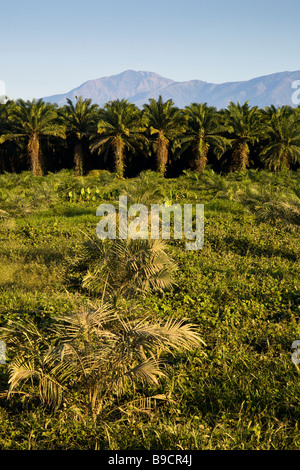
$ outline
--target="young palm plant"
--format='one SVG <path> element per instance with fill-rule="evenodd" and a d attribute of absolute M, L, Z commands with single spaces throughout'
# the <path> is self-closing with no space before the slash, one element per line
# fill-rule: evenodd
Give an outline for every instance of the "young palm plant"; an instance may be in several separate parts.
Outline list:
<path fill-rule="evenodd" d="M 83 411 L 88 411 L 96 420 L 99 415 L 103 416 L 115 409 L 125 393 L 130 391 L 130 395 L 134 398 L 135 383 L 139 381 L 155 384 L 166 374 L 162 367 L 162 354 L 180 351 L 189 351 L 204 344 L 195 326 L 188 324 L 183 320 L 151 321 L 146 318 L 132 321 L 123 318 L 114 312 L 108 304 L 102 303 L 98 309 L 87 309 L 55 319 L 50 326 L 48 331 L 40 331 L 32 321 L 21 321 L 0 329 L 0 336 L 15 353 L 8 366 L 9 374 L 9 383 L 8 398 L 16 394 L 22 394 L 29 398 L 39 397 L 42 403 L 51 407 L 59 407 L 63 402 L 67 405 L 75 405 Z"/>
<path fill-rule="evenodd" d="M 92 293 L 99 294 L 106 287 L 106 291 L 109 296 L 116 299 L 120 297 L 127 298 L 133 295 L 144 295 L 150 292 L 163 292 L 172 288 L 175 283 L 174 276 L 177 270 L 177 265 L 168 252 L 168 246 L 164 240 L 139 239 L 129 239 L 103 240 L 97 238 L 87 240 L 78 252 L 76 257 L 71 259 L 67 271 L 67 276 L 70 281 L 79 279 L 82 287 Z"/>
<path fill-rule="evenodd" d="M 144 141 L 146 143 L 146 138 L 144 133 L 146 129 L 145 120 L 140 111 L 134 104 L 130 103 L 126 100 L 122 99 L 108 102 L 100 112 L 100 118 L 98 122 L 97 135 L 92 141 L 91 148 L 92 152 L 98 151 L 98 155 L 104 152 L 107 155 L 111 148 L 113 149 L 114 157 L 115 170 L 119 178 L 123 178 L 125 169 L 125 150 L 135 151 L 137 149 L 142 150 Z"/>
<path fill-rule="evenodd" d="M 157 171 L 163 176 L 165 175 L 167 168 L 169 147 L 171 142 L 180 137 L 185 131 L 185 126 L 184 128 L 185 120 L 181 111 L 176 107 L 171 99 L 164 102 L 161 95 L 160 95 L 157 101 L 154 99 L 149 99 L 150 103 L 144 105 L 144 114 L 148 120 L 150 135 L 155 135 L 154 146 L 156 158 Z"/>
<path fill-rule="evenodd" d="M 74 161 L 76 174 L 79 176 L 83 175 L 84 158 L 83 151 L 83 140 L 88 137 L 96 133 L 98 116 L 97 115 L 98 105 L 92 103 L 92 99 L 84 99 L 81 97 L 75 97 L 76 101 L 75 105 L 70 99 L 67 99 L 67 104 L 62 108 L 61 113 L 62 120 L 66 127 L 67 133 L 68 133 L 75 137 L 74 154 Z"/>
<path fill-rule="evenodd" d="M 41 176 L 43 173 L 42 156 L 40 142 L 41 136 L 52 136 L 65 138 L 65 133 L 64 128 L 57 120 L 57 111 L 54 105 L 45 102 L 41 99 L 38 100 L 26 101 L 19 99 L 10 107 L 9 119 L 11 123 L 11 129 L 0 137 L 0 143 L 11 140 L 27 139 L 27 148 L 31 164 L 32 171 L 34 176 Z"/>
<path fill-rule="evenodd" d="M 247 207 L 254 214 L 256 219 L 260 222 L 269 222 L 274 224 L 278 224 L 282 227 L 294 230 L 299 230 L 300 224 L 300 199 L 294 191 L 284 191 L 277 187 L 273 189 L 270 185 L 262 188 L 261 185 L 255 185 L 254 183 L 247 186 L 245 189 L 236 191 L 234 197 L 238 201 Z"/>
<path fill-rule="evenodd" d="M 146 205 L 151 210 L 151 204 L 160 204 L 162 201 L 164 196 L 165 182 L 164 178 L 156 172 L 149 170 L 141 172 L 136 178 L 126 182 L 126 187 L 125 194 L 131 204 L 142 204 Z"/>

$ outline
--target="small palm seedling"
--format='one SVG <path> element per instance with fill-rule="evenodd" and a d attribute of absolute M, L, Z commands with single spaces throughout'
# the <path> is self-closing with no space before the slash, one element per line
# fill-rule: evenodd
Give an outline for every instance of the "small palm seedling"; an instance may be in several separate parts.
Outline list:
<path fill-rule="evenodd" d="M 149 292 L 162 292 L 171 288 L 175 284 L 174 275 L 177 269 L 177 265 L 170 256 L 166 242 L 162 240 L 140 239 L 135 240 L 129 239 L 104 240 L 96 239 L 89 239 L 81 248 L 76 257 L 68 267 L 67 279 L 81 282 L 82 287 L 92 293 L 101 293 L 106 285 L 107 292 L 112 296 L 130 297 L 134 294 L 145 294 Z"/>
<path fill-rule="evenodd" d="M 2 211 L 7 211 L 9 215 L 19 216 L 29 214 L 40 210 L 46 210 L 56 205 L 59 199 L 58 195 L 55 190 L 47 181 L 41 180 L 36 184 L 34 186 L 32 179 L 29 179 L 25 188 L 17 184 L 16 185 L 13 191 L 4 189 L 0 194 L 0 206 Z"/>
<path fill-rule="evenodd" d="M 68 406 L 73 404 L 83 411 L 89 411 L 95 420 L 100 415 L 104 415 L 119 407 L 120 402 L 124 410 L 124 394 L 129 392 L 134 399 L 136 395 L 135 383 L 139 382 L 153 384 L 157 384 L 160 378 L 167 375 L 163 367 L 163 354 L 179 351 L 190 351 L 204 344 L 195 326 L 186 323 L 182 320 L 169 319 L 164 323 L 143 318 L 134 321 L 126 320 L 113 311 L 108 304 L 102 303 L 99 309 L 87 309 L 55 319 L 50 324 L 48 331 L 40 331 L 32 321 L 21 321 L 0 329 L 0 336 L 15 353 L 8 364 L 9 382 L 8 399 L 15 395 L 23 395 L 30 399 L 38 397 L 42 403 L 55 409 L 63 403 Z"/>
<path fill-rule="evenodd" d="M 149 207 L 153 204 L 158 203 L 156 204 L 161 204 L 164 194 L 164 189 L 166 185 L 166 180 L 158 173 L 154 172 L 150 170 L 146 170 L 148 171 L 141 172 L 139 176 L 133 180 L 126 183 L 125 194 L 131 204 L 143 204 Z"/>
<path fill-rule="evenodd" d="M 234 198 L 240 202 L 253 212 L 256 218 L 260 222 L 270 222 L 274 224 L 280 223 L 283 227 L 297 230 L 300 226 L 300 200 L 295 193 L 284 193 L 276 189 L 268 188 L 261 189 L 256 187 L 254 185 L 250 185 L 245 190 L 237 192 Z"/>

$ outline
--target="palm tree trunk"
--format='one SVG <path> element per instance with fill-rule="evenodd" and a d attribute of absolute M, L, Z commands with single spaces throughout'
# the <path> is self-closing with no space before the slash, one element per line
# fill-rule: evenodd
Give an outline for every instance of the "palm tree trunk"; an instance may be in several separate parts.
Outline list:
<path fill-rule="evenodd" d="M 249 164 L 249 148 L 246 142 L 239 142 L 234 146 L 232 154 L 232 159 L 230 169 L 231 172 L 240 171 L 244 171 Z"/>
<path fill-rule="evenodd" d="M 31 164 L 32 170 L 34 176 L 40 176 L 43 174 L 42 167 L 40 148 L 39 136 L 38 134 L 34 134 L 29 138 L 28 149 L 29 155 L 31 160 Z"/>
<path fill-rule="evenodd" d="M 163 176 L 165 176 L 167 166 L 168 156 L 168 139 L 167 139 L 162 135 L 164 134 L 160 134 L 156 142 L 157 146 L 157 171 Z"/>
<path fill-rule="evenodd" d="M 2 149 L 0 149 L 0 174 L 4 173 L 5 171 L 5 151 Z"/>
<path fill-rule="evenodd" d="M 82 176 L 83 174 L 83 153 L 82 144 L 83 143 L 79 142 L 75 144 L 74 155 L 74 160 L 76 175 L 78 176 Z"/>
<path fill-rule="evenodd" d="M 124 164 L 124 144 L 121 138 L 117 137 L 115 140 L 114 144 L 115 156 L 115 168 L 117 175 L 119 178 L 123 178 L 124 176 L 125 165 Z"/>
<path fill-rule="evenodd" d="M 281 168 L 279 169 L 283 169 L 288 170 L 290 167 L 290 163 L 288 153 L 289 152 L 285 151 L 282 156 L 282 161 L 280 166 Z"/>
<path fill-rule="evenodd" d="M 8 158 L 10 169 L 13 173 L 15 173 L 17 168 L 16 159 L 12 152 L 9 152 L 8 154 Z"/>
<path fill-rule="evenodd" d="M 195 156 L 195 172 L 197 173 L 204 172 L 205 168 L 207 164 L 207 157 L 209 146 L 209 145 L 205 143 L 205 141 L 201 137 L 198 148 L 196 149 Z"/>

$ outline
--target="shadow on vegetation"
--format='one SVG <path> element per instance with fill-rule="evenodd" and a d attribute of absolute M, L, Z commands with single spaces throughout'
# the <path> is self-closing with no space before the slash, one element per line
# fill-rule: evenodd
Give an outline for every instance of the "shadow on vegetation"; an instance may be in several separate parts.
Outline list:
<path fill-rule="evenodd" d="M 298 255 L 287 248 L 285 249 L 277 249 L 271 246 L 269 248 L 261 246 L 248 240 L 247 238 L 235 238 L 231 236 L 221 237 L 214 235 L 209 235 L 209 241 L 213 247 L 214 250 L 222 252 L 226 252 L 230 251 L 235 253 L 241 256 L 246 256 L 250 253 L 254 256 L 262 257 L 263 256 L 271 258 L 277 257 L 281 257 L 291 261 L 298 261 Z"/>
<path fill-rule="evenodd" d="M 95 216 L 96 210 L 90 208 L 80 207 L 61 207 L 56 210 L 56 215 L 58 215 L 69 218 L 74 217 L 85 215 L 91 215 Z"/>
<path fill-rule="evenodd" d="M 45 263 L 46 267 L 54 262 L 61 262 L 65 259 L 65 254 L 58 251 L 53 248 L 32 246 L 32 247 L 27 246 L 25 247 L 21 247 L 15 250 L 15 254 L 17 258 L 24 260 L 24 262 L 28 262 L 39 261 Z"/>

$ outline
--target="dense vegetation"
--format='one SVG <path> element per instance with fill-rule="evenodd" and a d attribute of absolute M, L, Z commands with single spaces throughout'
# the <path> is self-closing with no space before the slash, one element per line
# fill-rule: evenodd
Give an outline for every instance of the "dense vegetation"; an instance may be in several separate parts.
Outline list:
<path fill-rule="evenodd" d="M 0 337 L 7 347 L 7 362 L 0 365 L 0 449 L 290 449 L 299 447 L 298 369 L 291 360 L 291 344 L 299 338 L 299 237 L 300 215 L 299 172 L 300 154 L 300 108 L 270 106 L 264 109 L 233 103 L 219 111 L 202 103 L 193 103 L 184 109 L 177 108 L 171 100 L 151 100 L 140 109 L 126 100 L 109 101 L 102 108 L 80 97 L 61 107 L 38 100 L 29 101 L 17 100 L 0 104 Z M 129 203 L 205 203 L 205 241 L 202 251 L 185 251 L 184 240 L 99 240 L 96 236 L 96 209 L 101 202 L 117 204 L 120 195 L 127 195 Z"/>
<path fill-rule="evenodd" d="M 300 444 L 299 421 L 300 416 L 298 367 L 291 360 L 291 344 L 300 338 L 299 315 L 299 246 L 300 204 L 298 158 L 298 110 L 250 110 L 247 105 L 233 105 L 226 111 L 218 113 L 201 105 L 191 106 L 185 117 L 169 103 L 166 112 L 174 126 L 159 118 L 162 102 L 151 102 L 141 119 L 138 110 L 124 102 L 108 104 L 100 113 L 102 119 L 94 119 L 92 103 L 79 101 L 75 107 L 69 103 L 64 112 L 68 119 L 60 117 L 60 110 L 42 103 L 12 103 L 1 107 L 1 122 L 6 128 L 1 146 L 2 169 L 16 172 L 0 175 L 0 308 L 1 336 L 7 344 L 7 363 L 0 366 L 0 449 L 298 449 Z M 129 202 L 205 203 L 205 239 L 202 251 L 185 251 L 184 240 L 156 241 L 100 241 L 96 236 L 96 207 L 103 202 L 117 203 L 120 194 L 127 194 Z M 115 155 L 116 174 L 95 168 L 83 177 L 75 174 L 93 167 L 89 146 L 89 137 L 96 149 L 102 149 L 108 166 Z M 138 171 L 143 150 L 148 155 L 157 156 L 158 172 L 148 170 L 133 178 L 120 179 L 124 166 Z M 194 171 L 189 169 L 176 178 L 164 178 L 165 165 L 179 157 L 193 163 Z M 221 154 L 234 171 L 221 175 L 212 169 Z M 37 177 L 20 158 L 25 152 L 27 147 Z M 274 170 L 291 165 L 295 171 L 271 172 L 261 168 L 264 164 Z M 267 123 L 262 138 L 258 118 Z M 206 124 L 199 140 L 197 122 Z M 86 118 L 79 122 L 75 116 L 79 108 Z M 240 112 L 248 117 L 239 121 Z M 130 109 L 130 118 L 122 114 Z M 55 117 L 55 126 L 48 123 Z"/>
<path fill-rule="evenodd" d="M 165 176 L 176 177 L 188 168 L 202 173 L 208 163 L 215 172 L 242 171 L 247 168 L 276 170 L 299 168 L 300 156 L 300 108 L 270 106 L 264 109 L 259 109 L 248 104 L 230 103 L 226 109 L 217 110 L 204 103 L 192 103 L 184 109 L 177 108 L 171 100 L 163 101 L 161 96 L 156 100 L 152 99 L 140 109 L 126 100 L 110 101 L 101 108 L 87 99 L 77 98 L 75 104 L 69 100 L 66 105 L 59 107 L 41 100 L 25 101 L 21 99 L 0 104 L 0 173 L 32 170 L 33 174 L 37 176 L 50 172 L 75 168 L 76 174 L 80 176 L 94 169 L 103 169 L 116 172 L 119 177 L 133 177 L 148 169 L 156 171 Z"/>

